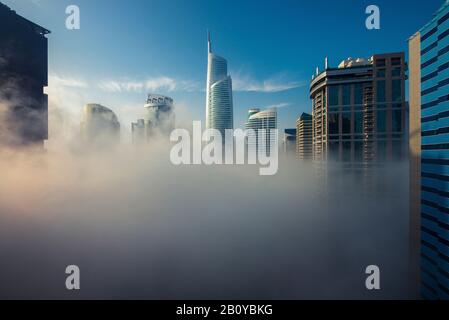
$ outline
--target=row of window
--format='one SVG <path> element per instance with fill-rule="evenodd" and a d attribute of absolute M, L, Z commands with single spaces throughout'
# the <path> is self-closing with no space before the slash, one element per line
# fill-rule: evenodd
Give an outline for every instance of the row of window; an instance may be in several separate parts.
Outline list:
<path fill-rule="evenodd" d="M 443 64 L 438 67 L 437 71 L 432 72 L 427 75 L 422 77 L 421 80 L 422 84 L 423 83 L 436 77 L 441 72 L 449 68 L 449 62 Z"/>
<path fill-rule="evenodd" d="M 347 85 L 328 86 L 329 102 L 329 106 L 339 106 L 341 100 L 341 105 L 349 105 L 353 104 L 357 105 L 361 105 L 365 102 L 363 101 L 364 93 L 363 84 L 345 84 Z M 390 81 L 392 90 L 391 95 L 391 102 L 402 102 L 403 92 L 402 79 L 394 79 Z M 376 97 L 376 101 L 382 103 L 387 102 L 386 90 L 387 80 L 378 80 L 376 83 L 377 92 Z M 351 93 L 353 90 L 353 102 L 351 102 Z"/>
<path fill-rule="evenodd" d="M 402 68 L 400 67 L 396 67 L 391 69 L 391 77 L 400 77 L 402 74 Z M 378 69 L 376 73 L 376 76 L 379 78 L 385 78 L 386 76 L 386 69 Z"/>
<path fill-rule="evenodd" d="M 394 102 L 401 102 L 402 100 L 402 80 L 400 79 L 395 79 L 391 81 L 392 92 L 391 93 L 391 101 Z M 376 101 L 379 103 L 386 102 L 386 81 L 384 80 L 379 80 L 376 84 Z"/>
<path fill-rule="evenodd" d="M 391 58 L 391 65 L 394 66 L 400 66 L 402 63 L 402 59 L 399 57 L 395 57 Z M 385 67 L 386 65 L 387 60 L 385 59 L 377 59 L 376 62 L 376 67 Z"/>
<path fill-rule="evenodd" d="M 423 90 L 421 94 L 423 98 L 426 95 L 431 94 L 429 93 L 435 92 L 440 88 L 445 87 L 443 86 L 449 85 L 449 78 L 446 79 L 441 81 L 436 85 L 425 90 Z"/>
<path fill-rule="evenodd" d="M 448 101 L 449 101 L 449 95 L 444 95 L 434 100 L 427 103 L 422 104 L 421 108 L 422 110 L 430 108 L 436 106 L 441 103 Z"/>
<path fill-rule="evenodd" d="M 352 160 L 352 152 L 355 161 L 362 161 L 364 153 L 364 142 L 354 142 L 328 142 L 328 159 L 337 161 L 341 159 L 348 162 Z M 375 153 L 378 161 L 384 161 L 387 159 L 388 149 L 388 141 L 376 141 L 376 148 Z M 403 145 L 401 140 L 392 140 L 391 143 L 391 155 L 394 160 L 398 160 L 402 159 L 403 154 L 402 147 Z"/>
<path fill-rule="evenodd" d="M 371 133 L 372 134 L 343 134 L 329 135 L 328 137 L 328 141 L 345 140 L 359 140 L 363 141 L 370 140 L 383 140 L 381 139 L 387 140 L 391 138 L 394 139 L 403 139 L 403 135 L 402 133 L 398 133 L 389 135 L 385 133 L 380 133 L 375 134 Z"/>
<path fill-rule="evenodd" d="M 339 114 L 335 113 L 329 114 L 328 117 L 329 134 L 350 134 L 352 121 L 354 126 L 354 133 L 363 133 L 363 125 L 364 119 L 363 117 L 364 113 L 360 112 L 344 112 Z M 377 132 L 387 132 L 387 117 L 388 113 L 387 110 L 376 110 L 376 126 Z M 400 132 L 403 130 L 402 125 L 402 110 L 398 109 L 391 111 L 391 123 L 393 132 Z M 341 118 L 341 133 L 340 130 L 340 116 Z"/>

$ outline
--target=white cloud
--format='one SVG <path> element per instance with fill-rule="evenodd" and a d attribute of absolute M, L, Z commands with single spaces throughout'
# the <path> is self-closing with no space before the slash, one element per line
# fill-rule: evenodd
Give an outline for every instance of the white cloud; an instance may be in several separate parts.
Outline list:
<path fill-rule="evenodd" d="M 277 103 L 279 104 L 275 104 L 264 107 L 264 109 L 268 109 L 277 108 L 277 109 L 284 108 L 292 106 L 292 104 L 290 103 Z"/>
<path fill-rule="evenodd" d="M 163 91 L 168 92 L 203 92 L 205 89 L 203 84 L 189 80 L 176 79 L 168 76 L 148 77 L 140 80 L 126 78 L 120 79 L 106 79 L 102 80 L 95 85 L 84 80 L 71 77 L 65 77 L 52 73 L 49 77 L 50 86 L 80 88 L 91 88 L 95 87 L 105 92 L 114 93 L 138 93 Z M 263 80 L 258 80 L 249 75 L 238 72 L 232 73 L 233 83 L 233 90 L 243 92 L 277 93 L 301 87 L 307 84 L 305 81 L 292 81 L 282 74 Z"/>
<path fill-rule="evenodd" d="M 233 91 L 251 92 L 274 93 L 285 91 L 305 86 L 307 82 L 301 81 L 294 81 L 288 80 L 286 76 L 282 75 L 274 76 L 270 78 L 262 80 L 257 80 L 249 75 L 245 75 L 240 72 L 236 72 L 232 74 L 233 82 Z"/>
<path fill-rule="evenodd" d="M 142 81 L 128 80 L 123 81 L 111 80 L 106 80 L 102 81 L 98 84 L 98 88 L 104 91 L 109 92 L 137 92 L 139 93 L 145 91 L 145 92 L 162 90 L 170 92 L 177 91 L 192 92 L 201 90 L 200 85 L 192 81 L 177 80 L 171 77 L 161 76 L 162 77 L 148 78 Z"/>
<path fill-rule="evenodd" d="M 64 77 L 54 74 L 50 74 L 49 77 L 49 86 L 52 87 L 65 87 L 80 88 L 84 88 L 88 87 L 88 83 L 83 80 L 78 79 L 70 77 Z"/>

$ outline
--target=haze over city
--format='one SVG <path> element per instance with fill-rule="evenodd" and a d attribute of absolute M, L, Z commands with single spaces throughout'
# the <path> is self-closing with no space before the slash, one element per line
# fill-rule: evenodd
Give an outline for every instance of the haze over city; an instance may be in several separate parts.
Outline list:
<path fill-rule="evenodd" d="M 363 0 L 319 1 L 167 1 L 79 0 L 75 5 L 65 0 L 0 0 L 0 227 L 0 299 L 449 299 L 448 211 L 449 118 L 449 0 L 404 3 L 381 0 L 374 6 Z"/>

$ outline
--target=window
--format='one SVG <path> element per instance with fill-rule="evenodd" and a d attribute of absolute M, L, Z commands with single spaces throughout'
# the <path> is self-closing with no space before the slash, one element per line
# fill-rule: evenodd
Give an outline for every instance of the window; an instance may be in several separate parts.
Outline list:
<path fill-rule="evenodd" d="M 351 103 L 351 86 L 349 85 L 344 85 L 343 88 L 343 105 L 350 105 Z"/>
<path fill-rule="evenodd" d="M 359 134 L 363 133 L 363 113 L 361 112 L 355 112 L 354 115 L 354 132 L 355 134 Z"/>
<path fill-rule="evenodd" d="M 342 113 L 342 133 L 345 134 L 350 134 L 351 132 L 351 113 L 349 112 L 346 112 Z"/>
<path fill-rule="evenodd" d="M 386 70 L 384 69 L 381 69 L 377 70 L 377 77 L 381 78 L 385 78 L 386 74 Z"/>
<path fill-rule="evenodd" d="M 328 91 L 329 89 L 329 106 L 332 106 L 339 105 L 339 86 L 329 86 Z"/>
<path fill-rule="evenodd" d="M 400 59 L 402 58 L 393 58 L 391 59 L 391 63 L 394 67 L 395 66 L 401 65 L 402 60 Z"/>
<path fill-rule="evenodd" d="M 381 81 L 377 81 L 377 102 L 385 102 L 386 100 L 386 81 L 384 80 L 379 80 Z"/>
<path fill-rule="evenodd" d="M 393 68 L 391 72 L 392 73 L 391 76 L 393 77 L 397 77 L 401 76 L 401 68 Z"/>
<path fill-rule="evenodd" d="M 378 141 L 377 148 L 377 159 L 380 161 L 384 161 L 386 160 L 387 150 L 387 142 L 385 141 Z"/>
<path fill-rule="evenodd" d="M 357 161 L 362 161 L 363 159 L 363 142 L 355 142 L 354 145 L 354 160 Z"/>
<path fill-rule="evenodd" d="M 330 160 L 334 160 L 334 161 L 339 159 L 339 150 L 340 144 L 337 142 L 331 142 L 329 143 L 328 154 L 328 159 Z"/>
<path fill-rule="evenodd" d="M 363 103 L 363 85 L 361 84 L 355 84 L 354 89 L 354 104 L 358 105 L 362 105 Z"/>
<path fill-rule="evenodd" d="M 395 132 L 401 132 L 402 130 L 402 110 L 393 110 L 392 113 L 392 131 Z"/>
<path fill-rule="evenodd" d="M 378 59 L 376 62 L 376 66 L 378 67 L 382 67 L 386 66 L 386 60 L 384 59 Z"/>
<path fill-rule="evenodd" d="M 381 133 L 386 132 L 386 111 L 384 110 L 380 110 L 378 111 L 377 112 L 377 132 Z"/>
<path fill-rule="evenodd" d="M 400 102 L 402 99 L 402 80 L 398 80 L 392 80 L 392 101 L 395 102 Z"/>
<path fill-rule="evenodd" d="M 338 114 L 334 113 L 333 114 L 329 114 L 328 117 L 329 130 L 328 132 L 330 135 L 335 134 L 339 134 L 339 119 Z"/>

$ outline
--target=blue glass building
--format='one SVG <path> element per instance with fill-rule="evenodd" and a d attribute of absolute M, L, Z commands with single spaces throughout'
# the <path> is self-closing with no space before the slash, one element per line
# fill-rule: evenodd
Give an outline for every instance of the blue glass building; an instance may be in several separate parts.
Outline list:
<path fill-rule="evenodd" d="M 449 1 L 446 1 L 441 8 L 437 11 L 432 20 L 410 39 L 410 106 L 411 110 L 410 127 L 410 138 L 412 169 L 420 168 L 421 175 L 415 177 L 411 171 L 411 182 L 420 186 L 418 193 L 411 193 L 411 221 L 417 225 L 411 229 L 416 231 L 418 235 L 416 249 L 420 248 L 420 288 L 422 297 L 426 299 L 449 299 Z M 414 218 L 414 197 L 420 199 L 420 203 L 416 207 L 419 211 Z M 414 157 L 420 157 L 420 164 L 413 162 Z"/>

